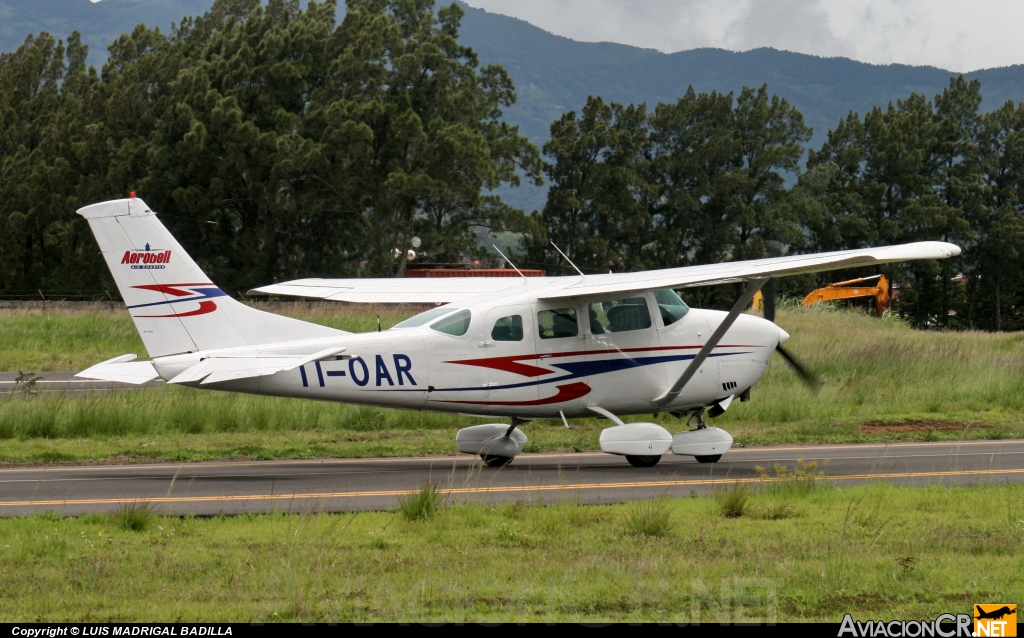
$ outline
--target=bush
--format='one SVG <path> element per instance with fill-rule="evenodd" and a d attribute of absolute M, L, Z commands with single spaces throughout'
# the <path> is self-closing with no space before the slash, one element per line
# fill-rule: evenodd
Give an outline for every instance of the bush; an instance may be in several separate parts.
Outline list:
<path fill-rule="evenodd" d="M 796 515 L 795 508 L 791 505 L 779 503 L 769 503 L 764 505 L 755 512 L 756 517 L 766 520 L 778 520 L 790 518 Z"/>
<path fill-rule="evenodd" d="M 402 499 L 399 505 L 399 513 L 408 521 L 428 519 L 442 509 L 443 505 L 442 495 L 436 486 L 427 481 L 419 491 Z"/>
<path fill-rule="evenodd" d="M 110 513 L 110 519 L 116 526 L 125 531 L 145 531 L 149 526 L 153 518 L 154 514 L 148 501 L 134 501 L 125 503 Z"/>
<path fill-rule="evenodd" d="M 824 479 L 826 475 L 824 470 L 819 470 L 817 461 L 806 461 L 802 458 L 797 460 L 797 464 L 791 469 L 776 463 L 772 471 L 760 466 L 755 467 L 761 481 L 761 492 L 784 496 L 806 496 L 812 492 L 823 487 L 824 481 L 818 479 Z"/>
<path fill-rule="evenodd" d="M 746 512 L 748 508 L 751 495 L 751 490 L 746 484 L 734 483 L 731 487 L 721 489 L 717 492 L 716 497 L 722 515 L 727 518 L 738 518 L 743 516 Z"/>
<path fill-rule="evenodd" d="M 639 536 L 654 537 L 661 537 L 669 534 L 674 526 L 674 521 L 671 509 L 665 499 L 657 499 L 655 500 L 639 501 L 634 503 L 627 508 L 624 517 L 625 528 L 628 533 Z"/>

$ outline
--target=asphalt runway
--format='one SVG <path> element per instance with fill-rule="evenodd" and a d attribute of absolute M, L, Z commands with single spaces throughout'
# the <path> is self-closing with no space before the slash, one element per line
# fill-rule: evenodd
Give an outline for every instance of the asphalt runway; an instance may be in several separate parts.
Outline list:
<path fill-rule="evenodd" d="M 123 383 L 75 378 L 76 371 L 47 371 L 33 373 L 38 379 L 31 389 L 32 393 L 37 395 L 54 394 L 63 394 L 69 396 L 77 396 L 88 393 L 120 391 L 137 391 L 152 388 L 162 387 L 165 383 L 161 378 L 141 385 L 135 385 Z M 18 372 L 0 372 L 0 396 L 19 393 L 23 391 L 17 382 Z"/>
<path fill-rule="evenodd" d="M 8 468 L 0 470 L 0 516 L 16 516 L 47 510 L 67 515 L 109 511 L 131 501 L 146 500 L 161 513 L 207 515 L 270 512 L 380 510 L 394 507 L 402 497 L 431 480 L 455 499 L 489 502 L 514 501 L 540 504 L 576 498 L 585 503 L 610 503 L 668 495 L 706 494 L 731 483 L 756 483 L 762 480 L 757 468 L 780 465 L 792 470 L 801 460 L 816 461 L 826 480 L 844 486 L 880 481 L 904 485 L 937 484 L 951 486 L 1020 482 L 1024 477 L 1024 440 L 767 447 L 734 449 L 717 464 L 698 464 L 690 457 L 668 455 L 654 468 L 633 468 L 622 458 L 599 453 L 522 455 L 506 468 L 484 468 L 475 456 L 199 463 L 97 466 Z"/>

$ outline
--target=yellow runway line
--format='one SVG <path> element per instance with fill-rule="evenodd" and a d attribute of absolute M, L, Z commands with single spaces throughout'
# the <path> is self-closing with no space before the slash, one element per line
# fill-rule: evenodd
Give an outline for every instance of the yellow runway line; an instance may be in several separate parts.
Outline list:
<path fill-rule="evenodd" d="M 152 504 L 195 503 L 208 502 L 236 502 L 298 500 L 327 500 L 345 498 L 355 498 L 403 496 L 420 492 L 418 488 L 403 490 L 285 494 L 226 495 L 183 497 L 156 497 L 145 499 L 127 499 L 123 498 L 67 500 L 16 501 L 0 502 L 0 507 L 28 507 L 118 504 L 135 501 L 146 501 Z M 723 478 L 719 479 L 671 480 L 644 482 L 599 483 L 523 486 L 450 488 L 438 490 L 447 495 L 566 491 L 590 489 L 620 489 L 666 487 L 707 486 L 782 481 L 787 479 L 769 478 L 748 478 L 736 479 Z M 951 471 L 847 475 L 821 477 L 820 480 L 840 481 L 897 478 L 924 478 L 1024 474 L 1024 468 L 999 470 Z"/>
<path fill-rule="evenodd" d="M 0 468 L 0 474 L 38 470 L 48 472 L 118 470 L 163 469 L 193 466 L 206 468 L 287 465 L 355 464 L 372 462 L 381 463 L 465 462 L 472 463 L 477 462 L 477 457 L 472 455 L 436 455 L 419 457 L 384 457 L 301 459 L 279 459 L 263 461 L 223 461 L 167 463 L 135 463 L 119 465 L 70 466 L 49 466 L 29 465 L 16 467 Z M 732 457 L 742 454 L 769 452 L 817 452 L 825 450 L 840 450 L 882 448 L 894 449 L 946 444 L 952 447 L 984 445 L 1004 446 L 1024 445 L 1024 439 L 921 442 L 861 443 L 780 447 L 768 446 L 748 447 L 733 447 L 728 454 Z M 609 458 L 608 454 L 597 451 L 580 453 L 534 453 L 519 455 L 521 459 L 545 459 L 557 458 L 576 459 L 602 457 Z M 765 463 L 780 459 L 764 459 Z M 890 459 L 895 457 L 878 457 Z"/>

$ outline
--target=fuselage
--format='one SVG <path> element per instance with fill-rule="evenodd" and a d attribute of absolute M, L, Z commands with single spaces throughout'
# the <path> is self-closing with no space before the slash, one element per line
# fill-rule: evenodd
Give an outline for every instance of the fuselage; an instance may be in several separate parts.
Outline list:
<path fill-rule="evenodd" d="M 342 359 L 321 361 L 271 375 L 200 386 L 205 388 L 287 397 L 296 397 L 403 409 L 527 418 L 579 417 L 590 414 L 586 408 L 596 405 L 619 415 L 652 413 L 652 400 L 662 394 L 680 376 L 727 313 L 717 311 L 664 306 L 654 290 L 586 298 L 543 300 L 543 291 L 524 282 L 523 291 L 481 297 L 437 308 L 420 326 L 401 326 L 384 331 L 259 346 L 261 353 L 314 353 L 331 346 L 345 347 Z M 760 379 L 776 346 L 789 336 L 771 322 L 742 314 L 676 399 L 656 411 L 698 409 L 748 389 Z M 210 353 L 201 352 L 153 359 L 159 375 L 168 380 Z"/>

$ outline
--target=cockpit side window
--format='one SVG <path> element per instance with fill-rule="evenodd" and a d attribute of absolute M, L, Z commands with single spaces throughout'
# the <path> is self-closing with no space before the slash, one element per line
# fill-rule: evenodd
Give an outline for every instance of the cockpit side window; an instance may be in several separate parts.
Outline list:
<path fill-rule="evenodd" d="M 445 318 L 439 320 L 430 326 L 431 329 L 445 334 L 455 336 L 462 336 L 467 333 L 471 319 L 471 310 L 463 310 Z"/>
<path fill-rule="evenodd" d="M 640 330 L 650 328 L 652 324 L 646 301 L 643 297 L 598 302 L 589 304 L 588 310 L 592 334 L 614 333 Z"/>
<path fill-rule="evenodd" d="M 664 325 L 668 326 L 682 319 L 690 309 L 674 290 L 670 289 L 661 289 L 655 291 L 655 296 Z"/>
<path fill-rule="evenodd" d="M 518 314 L 497 319 L 491 333 L 491 338 L 495 341 L 522 341 L 524 334 L 522 317 Z"/>
<path fill-rule="evenodd" d="M 564 309 L 544 310 L 538 312 L 538 331 L 541 339 L 548 339 L 574 337 L 578 335 L 578 326 L 575 308 L 562 308 Z"/>

